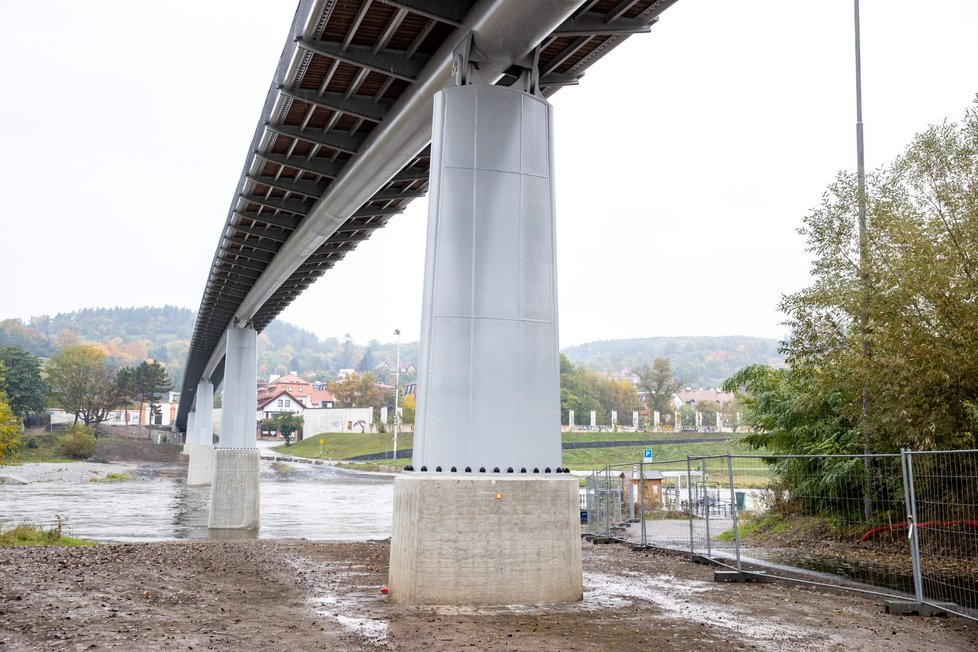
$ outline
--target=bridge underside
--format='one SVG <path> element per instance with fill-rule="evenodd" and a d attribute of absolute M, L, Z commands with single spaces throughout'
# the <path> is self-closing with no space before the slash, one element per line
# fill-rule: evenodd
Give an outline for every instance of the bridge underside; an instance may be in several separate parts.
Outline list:
<path fill-rule="evenodd" d="M 221 383 L 228 329 L 236 324 L 262 330 L 314 281 L 427 190 L 433 95 L 451 81 L 453 59 L 459 45 L 472 38 L 471 59 L 485 80 L 501 85 L 511 85 L 528 65 L 537 70 L 540 93 L 545 98 L 563 86 L 576 83 L 588 67 L 630 35 L 645 32 L 675 0 L 500 0 L 476 2 L 472 0 L 301 0 L 270 88 L 225 222 L 204 291 L 190 347 L 176 426 L 184 431 L 200 380 Z"/>

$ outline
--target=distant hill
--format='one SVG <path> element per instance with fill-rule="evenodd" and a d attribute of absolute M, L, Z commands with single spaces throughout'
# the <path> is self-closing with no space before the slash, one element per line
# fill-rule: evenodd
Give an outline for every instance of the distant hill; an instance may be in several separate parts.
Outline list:
<path fill-rule="evenodd" d="M 42 358 L 49 357 L 65 345 L 85 343 L 99 345 L 116 365 L 127 366 L 153 358 L 165 366 L 178 391 L 181 385 L 196 313 L 183 307 L 156 307 L 87 309 L 50 316 L 33 317 L 26 323 L 18 319 L 0 320 L 0 345 L 16 345 Z M 330 380 L 337 377 L 340 369 L 349 368 L 357 369 L 364 363 L 386 382 L 387 376 L 375 366 L 389 359 L 392 365 L 396 357 L 396 343 L 367 342 L 364 346 L 349 339 L 328 338 L 322 341 L 313 333 L 285 322 L 273 321 L 258 339 L 258 373 L 260 378 L 296 371 L 307 379 Z M 418 343 L 401 344 L 401 362 L 417 364 Z M 402 375 L 402 382 L 413 381 L 413 375 Z M 368 348 L 371 354 L 364 360 Z"/>
<path fill-rule="evenodd" d="M 651 364 L 656 357 L 670 360 L 674 374 L 687 386 L 710 388 L 717 387 L 733 373 L 746 365 L 760 363 L 776 366 L 784 366 L 784 358 L 779 352 L 779 341 L 775 339 L 741 336 L 721 336 L 717 337 L 659 337 L 598 341 L 565 348 L 562 352 L 576 365 L 582 365 L 594 371 L 605 372 L 617 371 L 624 367 L 632 369 Z"/>
<path fill-rule="evenodd" d="M 100 345 L 116 365 L 133 365 L 150 358 L 160 361 L 167 369 L 176 387 L 180 388 L 195 317 L 194 311 L 172 306 L 156 307 L 87 309 L 58 315 L 33 317 L 26 323 L 14 318 L 0 321 L 0 345 L 17 345 L 42 358 L 49 357 L 66 344 L 86 343 Z M 751 363 L 784 364 L 775 339 L 731 336 L 727 337 L 663 337 L 593 342 L 567 348 L 563 351 L 572 362 L 600 372 L 612 372 L 624 367 L 635 368 L 651 363 L 657 356 L 669 359 L 677 376 L 686 384 L 701 387 L 715 387 L 739 368 Z M 397 343 L 372 340 L 363 345 L 347 337 L 321 339 L 313 333 L 277 319 L 258 338 L 258 374 L 261 379 L 296 371 L 308 380 L 329 380 L 337 377 L 339 370 L 348 368 L 372 370 L 384 380 L 392 381 L 375 368 L 386 360 L 394 364 Z M 401 364 L 418 363 L 419 342 L 401 342 Z M 416 378 L 412 374 L 401 378 L 402 382 L 411 382 Z"/>

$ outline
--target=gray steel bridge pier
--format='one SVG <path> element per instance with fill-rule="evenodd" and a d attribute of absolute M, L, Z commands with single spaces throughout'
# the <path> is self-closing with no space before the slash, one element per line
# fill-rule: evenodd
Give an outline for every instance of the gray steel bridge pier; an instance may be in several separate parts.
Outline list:
<path fill-rule="evenodd" d="M 260 473 L 260 458 L 256 440 L 255 417 L 255 406 L 257 402 L 257 331 L 250 326 L 234 327 L 227 329 L 227 348 L 225 361 L 224 388 L 219 445 L 214 452 L 208 527 L 214 529 L 255 529 L 259 527 L 260 505 L 259 487 Z"/>
<path fill-rule="evenodd" d="M 187 485 L 210 485 L 212 480 L 214 457 L 213 432 L 213 384 L 209 381 L 199 381 L 197 388 L 197 401 L 195 409 L 191 411 L 188 420 L 187 438 L 185 449 L 189 456 Z"/>
<path fill-rule="evenodd" d="M 512 603 L 580 599 L 581 585 L 575 482 L 559 468 L 558 371 L 550 108 L 544 99 L 564 86 L 577 84 L 588 68 L 632 35 L 647 33 L 674 0 L 299 0 L 220 234 L 191 339 L 175 428 L 187 432 L 188 484 L 211 484 L 210 528 L 252 529 L 259 526 L 259 461 L 255 438 L 255 339 L 296 297 L 420 196 L 432 188 L 414 471 L 397 478 L 391 572 L 392 599 L 405 602 Z M 214 448 L 211 407 L 214 389 L 225 382 L 220 444 Z M 593 118 L 607 123 L 635 118 L 628 107 L 611 107 Z M 506 405 L 506 431 L 486 427 L 499 419 L 498 406 Z M 434 97 L 439 93 L 434 145 L 431 149 Z"/>
<path fill-rule="evenodd" d="M 392 600 L 405 603 L 492 604 L 571 601 L 583 598 L 577 479 L 561 473 L 555 241 L 551 105 L 535 92 L 535 70 L 529 69 L 513 87 L 463 82 L 464 60 L 456 74 L 464 84 L 438 92 L 434 104 L 429 213 L 422 321 L 419 391 L 413 463 L 415 471 L 396 477 L 389 582 Z"/>

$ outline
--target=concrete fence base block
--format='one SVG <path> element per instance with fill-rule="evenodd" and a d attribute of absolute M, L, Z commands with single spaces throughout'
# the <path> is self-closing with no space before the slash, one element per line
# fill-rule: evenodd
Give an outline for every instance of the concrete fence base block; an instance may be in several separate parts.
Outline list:
<path fill-rule="evenodd" d="M 230 449 L 216 448 L 214 452 L 214 465 L 209 514 L 208 527 L 212 529 L 255 529 L 259 528 L 260 508 L 260 456 L 257 448 Z"/>
<path fill-rule="evenodd" d="M 190 445 L 188 451 L 189 457 L 187 481 L 187 485 L 210 485 L 213 477 L 214 463 L 214 447 L 205 445 Z"/>
<path fill-rule="evenodd" d="M 895 600 L 884 600 L 884 604 L 886 613 L 894 615 L 915 615 L 927 617 L 934 616 L 946 616 L 949 609 L 953 609 L 956 605 L 952 603 L 941 602 L 929 603 L 918 603 L 914 601 L 893 599 Z"/>
<path fill-rule="evenodd" d="M 389 583 L 391 601 L 409 604 L 493 605 L 569 602 L 583 599 L 578 479 L 571 476 L 534 476 L 408 473 L 395 478 Z"/>

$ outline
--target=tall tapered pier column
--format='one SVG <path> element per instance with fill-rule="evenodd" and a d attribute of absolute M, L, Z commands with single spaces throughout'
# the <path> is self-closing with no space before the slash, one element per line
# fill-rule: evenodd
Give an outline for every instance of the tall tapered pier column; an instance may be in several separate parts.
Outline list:
<path fill-rule="evenodd" d="M 233 327 L 228 329 L 221 422 L 220 440 L 215 452 L 208 527 L 218 529 L 255 529 L 259 527 L 260 509 L 259 485 L 260 475 L 260 461 L 256 441 L 257 367 L 256 331 L 250 327 Z M 202 418 L 198 414 L 197 423 Z"/>
<path fill-rule="evenodd" d="M 212 480 L 214 465 L 213 428 L 213 384 L 208 381 L 200 381 L 197 388 L 195 402 L 195 410 L 189 412 L 192 418 L 188 419 L 187 441 L 189 457 L 187 485 L 210 485 Z"/>
<path fill-rule="evenodd" d="M 192 439 L 195 425 L 196 413 L 192 408 L 187 417 L 187 428 L 184 437 L 184 442 L 182 450 L 182 454 L 189 454 Z"/>
<path fill-rule="evenodd" d="M 389 584 L 393 601 L 412 603 L 487 604 L 570 601 L 583 597 L 577 479 L 560 473 L 561 458 L 552 146 L 552 108 L 544 98 L 514 87 L 475 84 L 448 88 L 435 95 L 429 210 L 413 471 L 396 478 Z"/>

